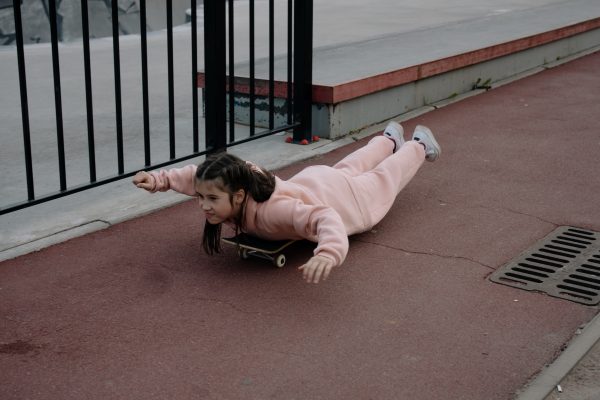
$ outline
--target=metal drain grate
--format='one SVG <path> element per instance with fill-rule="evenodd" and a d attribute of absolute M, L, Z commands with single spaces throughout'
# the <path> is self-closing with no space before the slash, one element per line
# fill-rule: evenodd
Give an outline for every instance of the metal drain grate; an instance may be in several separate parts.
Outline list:
<path fill-rule="evenodd" d="M 586 305 L 595 305 L 600 303 L 600 233 L 579 228 L 566 226 L 561 226 L 526 251 L 492 274 L 490 280 L 497 283 L 532 291 L 538 291 L 546 293 L 551 296 L 569 300 Z"/>

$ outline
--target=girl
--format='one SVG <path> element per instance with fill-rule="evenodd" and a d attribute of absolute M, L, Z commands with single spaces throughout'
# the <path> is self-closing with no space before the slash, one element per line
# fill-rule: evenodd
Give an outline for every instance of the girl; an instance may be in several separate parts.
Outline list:
<path fill-rule="evenodd" d="M 389 210 L 399 192 L 412 178 L 425 160 L 434 161 L 439 157 L 441 150 L 431 131 L 423 126 L 417 126 L 411 141 L 404 142 L 402 126 L 392 121 L 386 128 L 382 136 L 376 136 L 365 146 L 349 155 L 332 167 L 322 165 L 310 166 L 285 182 L 268 171 L 228 153 L 210 155 L 198 166 L 193 165 L 156 172 L 138 172 L 132 180 L 135 185 L 150 192 L 173 190 L 198 198 L 206 219 L 202 246 L 209 255 L 220 251 L 221 224 L 225 223 L 236 229 L 266 239 L 276 240 L 289 239 L 306 239 L 318 243 L 313 256 L 300 268 L 306 281 L 316 283 L 327 278 L 333 267 L 341 265 L 348 253 L 348 236 L 369 230 L 381 220 Z"/>

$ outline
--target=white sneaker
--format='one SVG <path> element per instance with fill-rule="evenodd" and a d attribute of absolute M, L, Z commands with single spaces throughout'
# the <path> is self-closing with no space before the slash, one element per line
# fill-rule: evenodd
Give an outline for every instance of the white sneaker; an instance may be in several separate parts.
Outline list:
<path fill-rule="evenodd" d="M 401 125 L 394 121 L 390 121 L 382 134 L 394 141 L 395 145 L 393 152 L 395 153 L 405 142 L 404 136 L 404 131 Z"/>
<path fill-rule="evenodd" d="M 433 134 L 430 129 L 426 127 L 421 125 L 417 125 L 413 134 L 413 138 L 412 139 L 424 145 L 425 149 L 426 156 L 426 160 L 432 162 L 436 160 L 441 154 L 441 148 L 437 142 Z"/>

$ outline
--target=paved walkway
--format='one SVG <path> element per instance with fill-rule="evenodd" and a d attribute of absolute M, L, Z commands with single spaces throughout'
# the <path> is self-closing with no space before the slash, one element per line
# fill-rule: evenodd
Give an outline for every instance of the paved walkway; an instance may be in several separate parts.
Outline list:
<path fill-rule="evenodd" d="M 409 133 L 418 122 L 432 127 L 445 151 L 439 162 L 426 164 L 400 196 L 388 216 L 372 231 L 353 237 L 347 261 L 322 285 L 305 285 L 295 268 L 311 254 L 312 245 L 301 244 L 292 252 L 287 268 L 275 269 L 260 261 L 241 262 L 231 247 L 215 257 L 204 256 L 200 249 L 201 216 L 193 200 L 1 264 L 0 396 L 4 399 L 202 398 L 213 399 L 332 399 L 336 398 L 417 399 L 509 399 L 546 365 L 554 360 L 579 329 L 595 316 L 599 309 L 491 283 L 487 278 L 496 269 L 561 224 L 600 231 L 598 159 L 598 106 L 600 53 L 594 54 L 403 122 Z M 284 178 L 313 163 L 332 163 L 363 144 L 367 138 L 277 171 Z M 149 203 L 162 195 L 146 195 Z"/>

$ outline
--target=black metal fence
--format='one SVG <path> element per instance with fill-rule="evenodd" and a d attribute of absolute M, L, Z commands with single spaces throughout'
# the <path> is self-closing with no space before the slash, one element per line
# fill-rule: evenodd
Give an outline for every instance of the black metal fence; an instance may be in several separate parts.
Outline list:
<path fill-rule="evenodd" d="M 227 8 L 225 1 L 204 3 L 205 17 L 205 72 L 206 130 L 213 132 L 225 132 L 229 120 L 229 144 L 226 137 L 221 135 L 214 137 L 210 144 L 211 148 L 220 149 L 279 132 L 293 129 L 293 142 L 312 141 L 311 130 L 312 51 L 312 23 L 313 1 L 287 0 L 287 82 L 286 97 L 287 123 L 276 127 L 274 120 L 275 111 L 274 44 L 274 0 L 269 0 L 268 33 L 269 47 L 268 64 L 268 77 L 261 77 L 268 83 L 268 128 L 260 133 L 256 133 L 256 101 L 255 46 L 254 1 L 250 0 L 249 7 L 249 72 L 247 78 L 248 85 L 247 89 L 250 137 L 242 139 L 235 138 L 235 119 L 236 77 L 234 50 L 234 45 L 237 39 L 234 33 L 234 0 L 227 0 Z"/>
<path fill-rule="evenodd" d="M 112 175 L 98 179 L 96 158 L 97 154 L 95 132 L 88 10 L 88 0 L 81 0 L 83 48 L 87 142 L 89 166 L 89 182 L 68 186 L 63 121 L 61 74 L 56 0 L 47 0 L 51 40 L 51 52 L 56 130 L 57 170 L 59 186 L 56 191 L 37 196 L 33 171 L 34 160 L 32 148 L 23 25 L 20 0 L 13 0 L 16 50 L 18 69 L 27 199 L 0 208 L 0 215 L 119 180 L 131 176 L 141 169 L 152 169 L 166 166 L 213 152 L 222 151 L 228 147 L 286 130 L 293 130 L 293 141 L 311 140 L 312 18 L 312 0 L 287 0 L 287 123 L 281 126 L 274 126 L 274 36 L 275 0 L 268 0 L 268 48 L 269 128 L 257 133 L 254 120 L 255 106 L 255 31 L 254 0 L 249 0 L 249 75 L 250 132 L 248 137 L 237 138 L 234 114 L 235 83 L 234 18 L 234 0 L 204 1 L 205 109 L 205 148 L 200 147 L 197 73 L 198 69 L 197 16 L 197 0 L 190 0 L 191 22 L 191 76 L 189 81 L 192 86 L 192 146 L 185 154 L 176 154 L 176 143 L 173 41 L 172 0 L 166 0 L 167 36 L 168 128 L 169 155 L 167 161 L 152 163 L 151 151 L 148 62 L 148 41 L 146 27 L 146 0 L 139 0 L 142 109 L 144 164 L 126 172 L 125 163 L 123 109 L 118 1 L 111 2 L 115 124 L 116 156 L 117 161 Z"/>

